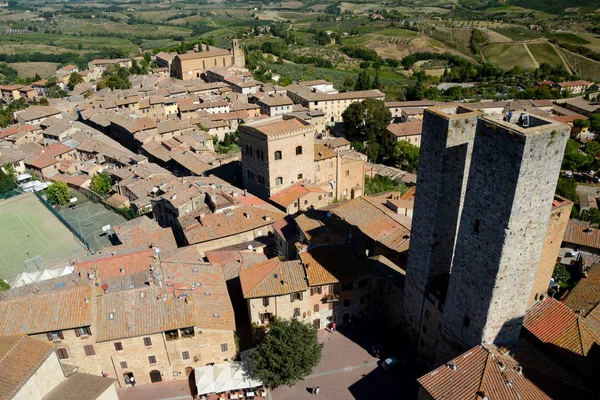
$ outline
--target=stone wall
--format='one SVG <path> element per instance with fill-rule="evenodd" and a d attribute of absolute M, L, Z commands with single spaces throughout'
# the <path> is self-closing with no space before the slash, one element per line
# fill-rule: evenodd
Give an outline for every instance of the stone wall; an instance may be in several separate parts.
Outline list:
<path fill-rule="evenodd" d="M 500 343 L 518 339 L 527 306 L 547 229 L 557 179 L 568 134 L 568 126 L 531 116 L 531 127 L 526 129 L 497 118 L 485 117 L 478 120 L 471 165 L 457 239 L 442 325 L 442 333 L 436 356 L 437 363 L 445 362 L 469 348 L 482 343 Z"/>
<path fill-rule="evenodd" d="M 465 193 L 477 118 L 480 113 L 460 108 L 447 109 L 436 108 L 425 110 L 424 116 L 418 179 L 419 193 L 415 200 L 405 288 L 405 314 L 409 336 L 416 340 L 418 336 L 424 294 L 427 286 L 437 277 L 450 273 L 457 229 Z"/>
<path fill-rule="evenodd" d="M 14 400 L 25 400 L 40 399 L 66 379 L 65 378 L 61 365 L 55 353 L 51 353 L 47 358 L 21 388 L 11 399 Z M 4 375 L 10 371 L 3 371 Z"/>

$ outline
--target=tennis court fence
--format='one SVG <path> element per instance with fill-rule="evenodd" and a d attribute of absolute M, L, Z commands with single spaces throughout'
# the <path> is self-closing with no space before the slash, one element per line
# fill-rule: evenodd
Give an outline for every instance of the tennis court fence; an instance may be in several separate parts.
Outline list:
<path fill-rule="evenodd" d="M 35 194 L 40 201 L 64 224 L 71 232 L 85 247 L 90 252 L 90 247 L 86 239 L 70 224 L 57 212 L 47 200 L 43 198 L 39 192 L 35 192 Z"/>

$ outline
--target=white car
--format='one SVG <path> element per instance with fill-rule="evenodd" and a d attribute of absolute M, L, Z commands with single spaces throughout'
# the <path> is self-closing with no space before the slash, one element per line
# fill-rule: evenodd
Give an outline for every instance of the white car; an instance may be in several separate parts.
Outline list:
<path fill-rule="evenodd" d="M 397 357 L 389 357 L 382 362 L 382 366 L 384 369 L 389 371 L 389 370 L 393 369 L 398 366 L 401 362 Z"/>

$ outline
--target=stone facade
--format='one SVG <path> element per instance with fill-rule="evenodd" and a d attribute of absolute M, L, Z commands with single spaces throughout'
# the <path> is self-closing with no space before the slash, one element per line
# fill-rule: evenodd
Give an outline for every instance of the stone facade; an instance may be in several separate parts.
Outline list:
<path fill-rule="evenodd" d="M 531 306 L 534 302 L 543 300 L 547 296 L 549 284 L 551 278 L 558 258 L 561 246 L 569 220 L 571 211 L 573 204 L 571 201 L 555 196 L 553 207 L 550 215 L 547 233 L 545 237 L 540 260 L 536 272 L 533 285 L 530 296 L 528 306 Z"/>
<path fill-rule="evenodd" d="M 423 298 L 427 288 L 436 278 L 446 275 L 450 272 L 455 243 L 455 239 L 468 178 L 476 124 L 479 113 L 461 107 L 452 109 L 436 108 L 426 110 L 424 116 L 418 180 L 419 194 L 415 201 L 405 288 L 405 314 L 410 338 L 417 338 L 423 309 Z"/>
<path fill-rule="evenodd" d="M 517 340 L 528 303 L 548 226 L 556 182 L 569 130 L 568 126 L 529 115 L 529 127 L 522 127 L 513 121 L 504 121 L 499 117 L 483 117 L 478 120 L 467 187 L 459 229 L 443 318 L 441 337 L 436 354 L 437 363 L 441 363 L 480 343 L 499 343 Z"/>
<path fill-rule="evenodd" d="M 21 388 L 11 399 L 14 400 L 23 400 L 40 399 L 66 379 L 65 378 L 61 365 L 55 353 L 51 353 L 48 357 L 35 371 L 33 374 Z"/>
<path fill-rule="evenodd" d="M 176 78 L 184 80 L 189 80 L 201 78 L 205 74 L 206 70 L 219 67 L 227 67 L 231 66 L 244 67 L 245 63 L 245 55 L 237 40 L 232 40 L 232 50 L 226 50 L 213 47 L 211 48 L 203 45 L 203 51 L 194 53 L 189 53 L 175 56 L 171 65 L 172 73 Z"/>
<path fill-rule="evenodd" d="M 267 198 L 303 179 L 308 179 L 309 183 L 314 175 L 314 134 L 313 127 L 301 121 L 302 126 L 289 131 L 285 130 L 272 134 L 264 134 L 252 124 L 239 125 L 242 153 L 242 170 L 245 188 L 251 193 L 262 198 Z M 277 123 L 282 120 L 280 115 L 258 122 L 262 124 Z"/>

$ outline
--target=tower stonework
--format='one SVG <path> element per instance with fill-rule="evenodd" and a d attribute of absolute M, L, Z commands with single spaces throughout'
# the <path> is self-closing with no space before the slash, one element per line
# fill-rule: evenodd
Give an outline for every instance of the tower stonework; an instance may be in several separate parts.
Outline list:
<path fill-rule="evenodd" d="M 478 118 L 470 167 L 459 226 L 436 354 L 436 364 L 440 364 L 481 343 L 501 343 L 517 340 L 528 303 L 548 226 L 557 179 L 568 134 L 568 126 L 529 114 L 526 126 L 510 121 L 503 121 L 501 116 Z"/>
<path fill-rule="evenodd" d="M 412 223 L 409 254 L 405 285 L 405 317 L 409 336 L 417 341 L 420 336 L 424 311 L 424 297 L 429 287 L 434 281 L 450 272 L 457 229 L 465 192 L 477 119 L 482 113 L 462 107 L 445 108 L 436 107 L 425 110 L 424 115 L 416 201 Z"/>

